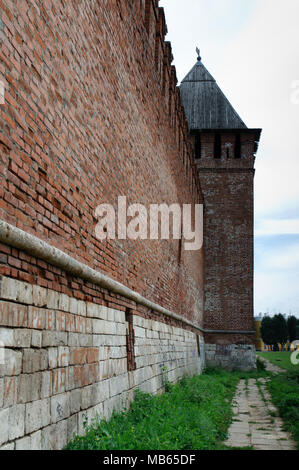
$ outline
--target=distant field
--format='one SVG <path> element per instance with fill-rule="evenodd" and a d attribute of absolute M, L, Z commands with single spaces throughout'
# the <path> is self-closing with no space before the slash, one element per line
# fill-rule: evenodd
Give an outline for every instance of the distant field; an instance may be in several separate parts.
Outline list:
<path fill-rule="evenodd" d="M 289 371 L 292 371 L 299 370 L 299 365 L 294 365 L 292 364 L 290 359 L 291 353 L 289 352 L 257 352 L 258 355 L 263 357 L 268 360 L 272 363 L 280 367 Z M 299 354 L 298 357 L 299 359 Z"/>

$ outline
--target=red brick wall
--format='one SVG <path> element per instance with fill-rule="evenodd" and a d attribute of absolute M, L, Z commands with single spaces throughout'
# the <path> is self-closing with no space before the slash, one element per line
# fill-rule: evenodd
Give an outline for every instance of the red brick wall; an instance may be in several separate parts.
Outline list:
<path fill-rule="evenodd" d="M 204 233 L 205 255 L 205 328 L 212 330 L 250 331 L 254 330 L 253 321 L 253 190 L 255 138 L 255 132 L 247 132 L 241 133 L 241 159 L 234 159 L 235 133 L 224 132 L 222 136 L 222 152 L 221 159 L 214 159 L 214 134 L 210 133 L 201 135 L 202 157 L 197 163 L 203 193 L 205 200 L 205 226 Z M 206 342 L 239 343 L 251 343 L 250 336 L 206 335 Z"/>
<path fill-rule="evenodd" d="M 0 218 L 45 240 L 94 268 L 100 270 L 161 305 L 198 322 L 202 319 L 203 265 L 201 252 L 181 252 L 180 242 L 140 241 L 117 241 L 99 242 L 95 237 L 95 209 L 99 203 L 117 203 L 117 195 L 127 195 L 129 204 L 137 202 L 147 206 L 151 203 L 201 203 L 200 189 L 194 169 L 187 127 L 176 86 L 175 70 L 171 65 L 171 47 L 163 41 L 166 29 L 163 11 L 157 7 L 157 1 L 68 1 L 0 0 L 1 49 L 0 78 L 5 84 L 5 104 L 0 106 Z M 58 289 L 62 280 L 43 263 L 2 246 L 1 273 Z M 73 281 L 74 290 L 80 291 L 77 281 Z M 73 282 L 66 278 L 62 286 Z"/>

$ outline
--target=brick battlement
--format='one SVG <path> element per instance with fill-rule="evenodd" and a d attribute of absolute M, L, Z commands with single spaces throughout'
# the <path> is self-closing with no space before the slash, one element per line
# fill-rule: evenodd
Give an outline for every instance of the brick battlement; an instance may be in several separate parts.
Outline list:
<path fill-rule="evenodd" d="M 192 143 L 188 129 L 188 125 L 182 104 L 179 90 L 177 86 L 177 79 L 176 68 L 172 65 L 173 57 L 171 43 L 165 40 L 168 31 L 165 17 L 164 8 L 158 6 L 160 0 L 147 0 L 138 2 L 145 13 L 144 19 L 146 31 L 148 35 L 148 41 L 144 41 L 148 63 L 158 86 L 158 94 L 161 93 L 164 100 L 165 110 L 168 115 L 170 124 L 173 129 L 179 149 L 179 157 L 183 162 L 185 170 L 185 175 L 191 184 L 192 190 L 202 199 L 200 184 L 196 169 L 194 163 L 194 152 Z"/>

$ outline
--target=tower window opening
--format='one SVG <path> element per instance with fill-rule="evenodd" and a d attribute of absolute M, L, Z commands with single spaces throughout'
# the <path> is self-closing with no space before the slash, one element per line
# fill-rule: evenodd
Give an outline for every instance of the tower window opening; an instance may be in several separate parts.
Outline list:
<path fill-rule="evenodd" d="M 215 135 L 214 146 L 214 158 L 217 159 L 221 159 L 222 148 L 221 147 L 221 135 L 220 133 L 216 133 Z"/>
<path fill-rule="evenodd" d="M 196 134 L 195 141 L 195 158 L 196 160 L 201 158 L 201 139 L 200 134 Z"/>
<path fill-rule="evenodd" d="M 240 134 L 238 134 L 236 135 L 235 144 L 234 155 L 236 159 L 240 159 L 241 157 L 241 141 Z"/>

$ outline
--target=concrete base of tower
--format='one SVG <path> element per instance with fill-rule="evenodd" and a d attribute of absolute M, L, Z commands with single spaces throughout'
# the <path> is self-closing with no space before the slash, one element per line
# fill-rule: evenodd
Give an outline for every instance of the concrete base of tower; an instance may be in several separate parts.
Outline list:
<path fill-rule="evenodd" d="M 213 344 L 205 343 L 205 353 L 206 367 L 220 367 L 228 370 L 251 371 L 256 370 L 256 353 L 255 346 L 251 344 Z"/>

